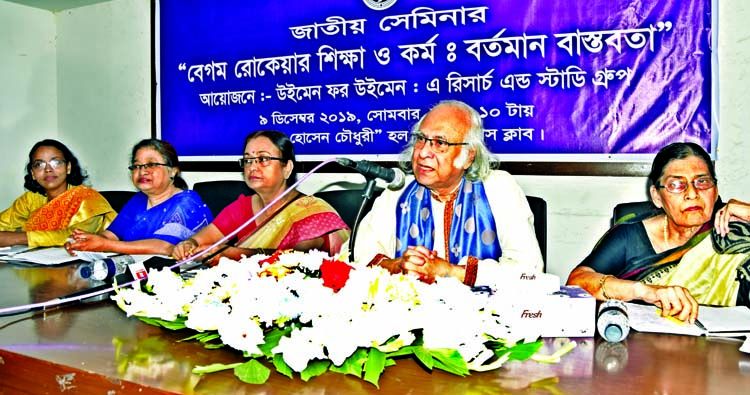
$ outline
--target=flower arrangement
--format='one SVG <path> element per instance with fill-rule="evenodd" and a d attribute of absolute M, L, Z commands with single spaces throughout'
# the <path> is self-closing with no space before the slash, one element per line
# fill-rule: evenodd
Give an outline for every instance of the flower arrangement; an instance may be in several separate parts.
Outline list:
<path fill-rule="evenodd" d="M 354 267 L 344 262 L 343 257 L 330 258 L 327 254 L 315 251 L 307 253 L 284 251 L 271 256 L 257 255 L 237 261 L 222 258 L 217 266 L 194 272 L 194 276 L 184 278 L 169 270 L 151 271 L 143 289 L 121 287 L 113 298 L 127 314 L 136 316 L 148 323 L 171 329 L 191 328 L 199 332 L 188 339 L 201 341 L 208 348 L 228 346 L 241 351 L 248 361 L 229 365 L 218 364 L 196 367 L 192 372 L 200 374 L 233 368 L 237 378 L 249 383 L 264 383 L 270 375 L 269 363 L 279 373 L 292 378 L 296 371 L 304 381 L 328 371 L 355 375 L 376 386 L 386 367 L 395 364 L 394 357 L 414 356 L 426 369 L 439 369 L 462 376 L 499 367 L 506 361 L 532 358 L 542 345 L 536 333 L 514 333 L 493 310 L 493 296 L 477 294 L 453 278 L 441 278 L 431 284 L 424 283 L 411 276 L 393 275 L 379 267 Z M 560 350 L 557 356 L 534 358 L 543 361 L 553 361 L 568 350 Z"/>

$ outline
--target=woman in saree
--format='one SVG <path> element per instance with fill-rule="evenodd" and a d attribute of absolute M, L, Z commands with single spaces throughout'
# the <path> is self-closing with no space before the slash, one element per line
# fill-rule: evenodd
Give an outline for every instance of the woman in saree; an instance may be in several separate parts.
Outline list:
<path fill-rule="evenodd" d="M 277 131 L 263 130 L 252 133 L 245 138 L 244 155 L 238 162 L 243 169 L 244 181 L 256 193 L 250 196 L 241 196 L 219 213 L 214 222 L 196 234 L 176 246 L 172 255 L 180 260 L 198 253 L 241 226 L 267 206 L 267 211 L 242 229 L 237 235 L 239 241 L 236 246 L 224 249 L 220 255 L 235 259 L 259 253 L 271 254 L 275 250 L 293 249 L 300 251 L 318 250 L 333 254 L 338 253 L 349 236 L 349 229 L 333 208 L 321 199 L 305 195 L 294 189 L 281 198 L 281 194 L 296 181 L 296 163 L 293 145 L 286 135 Z"/>
<path fill-rule="evenodd" d="M 733 199 L 725 205 L 720 202 L 715 170 L 709 156 L 703 148 L 693 143 L 674 143 L 662 148 L 655 157 L 648 179 L 650 197 L 658 210 L 629 220 L 614 226 L 599 242 L 590 255 L 571 272 L 567 284 L 580 286 L 598 299 L 642 300 L 660 307 L 663 316 L 673 316 L 683 321 L 695 322 L 700 304 L 709 305 L 748 305 L 748 264 L 750 256 L 750 205 Z"/>
<path fill-rule="evenodd" d="M 15 200 L 10 207 L 0 214 L 0 246 L 26 245 L 30 247 L 53 246 L 62 246 L 75 228 L 85 229 L 92 232 L 97 232 L 107 227 L 115 217 L 115 212 L 104 197 L 92 188 L 82 185 L 88 177 L 71 151 L 59 141 L 47 139 L 36 143 L 29 152 L 29 161 L 27 165 L 24 186 L 28 191 Z"/>
<path fill-rule="evenodd" d="M 105 251 L 129 254 L 148 254 L 169 255 L 176 244 L 192 235 L 210 223 L 213 217 L 209 209 L 196 192 L 187 189 L 187 184 L 181 176 L 178 156 L 174 147 L 166 141 L 155 139 L 144 139 L 134 146 L 131 153 L 130 170 L 132 183 L 139 191 L 128 201 L 110 226 L 105 230 L 97 234 L 80 229 L 75 230 L 72 236 L 73 240 L 65 245 L 71 255 L 75 250 L 84 251 Z"/>

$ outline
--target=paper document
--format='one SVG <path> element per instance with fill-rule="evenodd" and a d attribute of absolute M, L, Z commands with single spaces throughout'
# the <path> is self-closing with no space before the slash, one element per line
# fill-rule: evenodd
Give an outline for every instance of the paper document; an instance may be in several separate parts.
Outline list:
<path fill-rule="evenodd" d="M 13 246 L 0 247 L 0 256 L 12 256 L 19 253 L 26 251 L 30 249 L 31 248 L 26 245 L 11 245 Z"/>
<path fill-rule="evenodd" d="M 626 302 L 630 324 L 633 329 L 642 332 L 648 332 L 678 334 L 698 336 L 704 335 L 717 336 L 731 336 L 750 331 L 750 309 L 744 306 L 718 307 L 700 306 L 696 324 L 690 324 L 679 320 L 673 317 L 662 317 L 658 308 L 653 305 L 644 305 Z"/>
<path fill-rule="evenodd" d="M 18 253 L 12 256 L 12 260 L 15 260 L 46 265 L 52 265 L 70 262 L 78 260 L 82 260 L 91 261 L 104 258 L 109 256 L 116 255 L 113 253 L 91 252 L 76 251 L 77 256 L 72 256 L 63 248 L 57 247 L 59 248 L 45 248 L 35 249 L 24 252 Z"/>

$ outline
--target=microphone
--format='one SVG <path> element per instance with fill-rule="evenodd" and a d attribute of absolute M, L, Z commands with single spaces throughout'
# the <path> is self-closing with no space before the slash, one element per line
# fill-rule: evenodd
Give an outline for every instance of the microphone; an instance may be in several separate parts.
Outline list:
<path fill-rule="evenodd" d="M 367 178 L 378 178 L 388 182 L 387 188 L 393 190 L 401 189 L 404 185 L 405 181 L 405 174 L 399 169 L 390 169 L 382 167 L 366 160 L 358 161 L 354 161 L 347 158 L 337 158 L 336 161 L 340 164 L 354 169 Z"/>

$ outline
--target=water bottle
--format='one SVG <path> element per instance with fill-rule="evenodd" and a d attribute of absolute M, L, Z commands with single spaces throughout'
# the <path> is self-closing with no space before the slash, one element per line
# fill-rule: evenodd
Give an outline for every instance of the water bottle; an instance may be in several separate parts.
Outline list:
<path fill-rule="evenodd" d="M 609 342 L 620 342 L 626 338 L 630 329 L 626 305 L 620 300 L 611 299 L 601 303 L 597 316 L 597 330 L 600 336 Z"/>
<path fill-rule="evenodd" d="M 120 255 L 97 260 L 88 264 L 82 266 L 80 270 L 80 274 L 82 278 L 97 280 L 102 281 L 111 279 L 118 275 L 126 272 L 130 264 L 134 263 L 134 258 L 129 255 Z"/>

